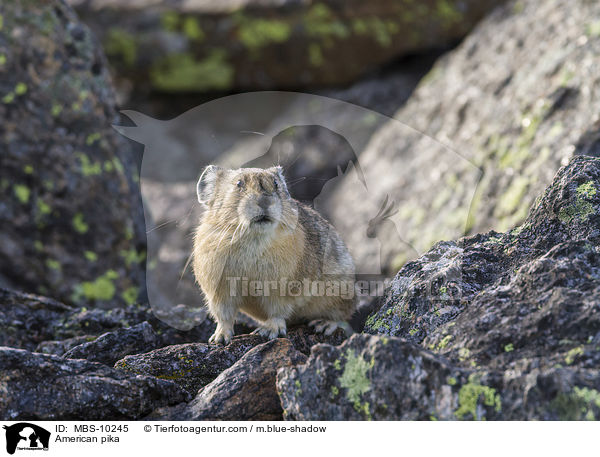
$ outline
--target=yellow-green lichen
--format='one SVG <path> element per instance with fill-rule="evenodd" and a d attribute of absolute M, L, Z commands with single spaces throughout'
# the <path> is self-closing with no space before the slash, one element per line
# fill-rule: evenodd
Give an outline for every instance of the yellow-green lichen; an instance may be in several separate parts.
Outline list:
<path fill-rule="evenodd" d="M 495 389 L 488 386 L 482 385 L 470 379 L 470 382 L 462 386 L 459 391 L 458 398 L 459 406 L 454 415 L 459 419 L 466 419 L 485 420 L 485 414 L 477 409 L 480 404 L 489 407 L 493 407 L 497 413 L 501 411 L 501 399 L 499 394 L 497 394 Z"/>
<path fill-rule="evenodd" d="M 132 264 L 138 264 L 146 260 L 146 253 L 144 250 L 137 252 L 134 248 L 127 250 L 121 250 L 120 255 L 124 258 L 126 266 L 130 266 Z"/>
<path fill-rule="evenodd" d="M 304 25 L 308 35 L 313 37 L 326 38 L 324 39 L 335 37 L 333 38 L 344 39 L 350 35 L 350 31 L 344 23 L 335 17 L 329 7 L 324 4 L 317 3 L 309 9 L 304 19 Z"/>
<path fill-rule="evenodd" d="M 202 41 L 205 37 L 205 34 L 196 18 L 189 16 L 191 17 L 186 17 L 183 21 L 182 26 L 182 30 L 185 36 L 191 40 L 198 42 Z"/>
<path fill-rule="evenodd" d="M 28 164 L 23 167 L 23 172 L 24 170 L 25 174 L 29 174 L 29 175 L 33 174 L 34 169 L 32 165 Z"/>
<path fill-rule="evenodd" d="M 91 162 L 88 156 L 80 152 L 76 152 L 75 155 L 79 159 L 80 163 L 81 169 L 82 174 L 87 177 L 91 176 L 100 175 L 102 172 L 102 168 L 99 162 Z"/>
<path fill-rule="evenodd" d="M 97 261 L 98 257 L 97 254 L 92 251 L 85 251 L 84 254 L 85 257 L 88 261 L 93 262 Z"/>
<path fill-rule="evenodd" d="M 132 286 L 128 288 L 121 294 L 121 296 L 127 305 L 132 305 L 136 303 L 139 293 L 139 288 L 134 286 Z"/>
<path fill-rule="evenodd" d="M 565 357 L 565 361 L 567 365 L 571 365 L 576 359 L 580 357 L 584 354 L 584 350 L 583 346 L 579 346 L 568 351 Z"/>
<path fill-rule="evenodd" d="M 61 264 L 57 261 L 53 259 L 47 259 L 45 262 L 46 265 L 49 269 L 57 271 L 61 269 Z"/>
<path fill-rule="evenodd" d="M 2 66 L 6 64 L 7 59 L 5 54 L 0 54 L 0 66 Z"/>
<path fill-rule="evenodd" d="M 114 279 L 118 278 L 118 274 L 113 270 L 108 270 L 105 274 L 99 277 L 95 281 L 85 282 L 75 287 L 75 297 L 77 298 L 82 296 L 89 300 L 111 300 L 114 296 L 116 289 L 114 283 L 113 284 Z"/>
<path fill-rule="evenodd" d="M 600 21 L 596 20 L 587 25 L 586 29 L 586 33 L 589 37 L 596 38 L 600 37 Z"/>
<path fill-rule="evenodd" d="M 108 56 L 121 58 L 126 66 L 132 67 L 135 63 L 137 58 L 137 46 L 135 38 L 133 35 L 126 31 L 118 28 L 113 28 L 108 31 L 105 42 L 104 50 Z"/>
<path fill-rule="evenodd" d="M 504 346 L 504 351 L 507 352 L 512 352 L 514 350 L 514 346 L 513 343 L 509 343 Z"/>
<path fill-rule="evenodd" d="M 192 55 L 185 53 L 173 54 L 156 63 L 150 71 L 150 77 L 152 84 L 156 89 L 173 92 L 182 91 L 227 90 L 233 85 L 234 70 L 231 64 L 227 61 L 225 50 L 214 49 L 208 56 L 201 60 L 196 60 Z"/>
<path fill-rule="evenodd" d="M 38 199 L 36 203 L 37 203 L 38 212 L 42 215 L 46 215 L 51 213 L 51 207 L 41 199 Z"/>
<path fill-rule="evenodd" d="M 586 420 L 596 420 L 596 415 L 594 411 L 600 409 L 600 394 L 597 390 L 585 387 L 579 387 L 575 386 L 570 394 L 561 393 L 552 401 L 551 406 L 558 414 L 559 419 L 567 421 Z"/>
<path fill-rule="evenodd" d="M 25 204 L 27 204 L 29 201 L 31 193 L 30 188 L 25 185 L 21 184 L 17 184 L 13 186 L 14 190 L 14 193 L 20 203 Z"/>
<path fill-rule="evenodd" d="M 89 134 L 86 138 L 86 145 L 90 146 L 92 145 L 101 138 L 101 134 L 97 132 L 96 132 Z"/>
<path fill-rule="evenodd" d="M 72 225 L 75 230 L 79 233 L 81 234 L 85 234 L 89 229 L 89 225 L 85 222 L 84 217 L 82 213 L 76 213 L 73 218 L 72 221 Z"/>
<path fill-rule="evenodd" d="M 460 12 L 454 4 L 448 0 L 438 0 L 436 9 L 438 17 L 441 18 L 445 25 L 450 25 L 458 22 L 463 18 Z"/>
<path fill-rule="evenodd" d="M 574 220 L 584 221 L 590 217 L 591 215 L 595 213 L 595 207 L 589 200 L 596 196 L 597 190 L 593 181 L 589 181 L 577 187 L 576 194 L 576 200 L 574 204 L 560 210 L 558 216 L 559 220 L 566 224 L 570 223 Z"/>
<path fill-rule="evenodd" d="M 438 351 L 446 348 L 452 339 L 453 337 L 453 335 L 445 335 L 439 343 L 437 347 L 437 349 Z"/>
<path fill-rule="evenodd" d="M 288 40 L 291 34 L 291 26 L 287 23 L 281 20 L 267 19 L 255 19 L 238 16 L 238 36 L 241 43 L 247 48 L 252 51 L 256 51 L 262 47 L 274 43 L 282 43 Z"/>
<path fill-rule="evenodd" d="M 21 96 L 19 95 L 24 95 L 27 91 L 27 86 L 25 83 L 21 82 L 19 82 L 15 87 L 14 91 L 16 95 Z"/>
<path fill-rule="evenodd" d="M 351 349 L 347 349 L 346 356 L 346 361 L 343 373 L 340 379 L 340 386 L 346 389 L 346 397 L 355 407 L 360 405 L 361 396 L 370 390 L 371 384 L 367 375 L 369 370 L 374 364 L 374 358 L 370 363 L 364 360 L 363 356 L 356 356 Z"/>

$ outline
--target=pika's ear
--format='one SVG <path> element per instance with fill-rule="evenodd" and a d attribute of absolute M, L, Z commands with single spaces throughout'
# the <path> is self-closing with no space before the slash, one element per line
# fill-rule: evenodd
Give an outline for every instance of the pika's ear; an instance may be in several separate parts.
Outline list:
<path fill-rule="evenodd" d="M 197 193 L 198 201 L 202 204 L 208 204 L 212 197 L 216 186 L 216 183 L 220 173 L 223 169 L 220 167 L 213 165 L 208 165 L 203 171 L 198 181 L 196 191 L 197 189 Z"/>
<path fill-rule="evenodd" d="M 283 173 L 283 168 L 279 165 L 272 168 L 273 172 L 277 175 L 282 185 L 282 187 L 284 191 L 288 196 L 290 195 L 288 190 L 286 181 L 285 177 Z"/>

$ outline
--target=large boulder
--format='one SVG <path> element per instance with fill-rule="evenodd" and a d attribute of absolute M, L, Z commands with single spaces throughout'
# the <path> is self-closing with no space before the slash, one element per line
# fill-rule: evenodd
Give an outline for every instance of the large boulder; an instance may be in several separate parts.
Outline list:
<path fill-rule="evenodd" d="M 425 255 L 400 270 L 382 301 L 380 310 L 368 319 L 365 331 L 374 335 L 357 335 L 338 347 L 323 345 L 314 346 L 307 365 L 283 369 L 278 376 L 278 389 L 288 418 L 308 420 L 336 418 L 373 419 L 463 419 L 552 420 L 596 419 L 600 413 L 600 359 L 596 351 L 600 338 L 600 313 L 597 306 L 600 296 L 600 159 L 580 156 L 558 172 L 553 182 L 536 201 L 523 225 L 505 233 L 490 232 L 451 242 L 441 242 Z"/>
<path fill-rule="evenodd" d="M 395 120 L 379 130 L 359 157 L 368 187 L 368 199 L 352 175 L 348 177 L 335 189 L 326 212 L 350 246 L 358 264 L 364 263 L 375 247 L 366 244 L 361 229 L 362 219 L 374 218 L 386 196 L 396 203 L 397 213 L 390 218 L 395 224 L 381 224 L 376 235 L 382 246 L 382 262 L 388 271 L 395 271 L 407 261 L 428 250 L 436 241 L 494 229 L 503 231 L 522 223 L 535 198 L 547 186 L 558 169 L 576 154 L 598 155 L 600 93 L 595 90 L 600 81 L 600 67 L 595 64 L 600 47 L 597 19 L 600 14 L 600 4 L 583 0 L 551 0 L 543 2 L 526 0 L 510 2 L 491 13 L 464 41 L 457 49 L 441 59 L 423 80 L 408 102 L 395 115 Z M 409 129 L 397 128 L 398 122 L 405 124 Z"/>
<path fill-rule="evenodd" d="M 282 416 L 282 409 L 275 385 L 277 369 L 305 363 L 307 357 L 295 349 L 288 339 L 275 339 L 258 346 L 248 352 L 232 366 L 224 371 L 212 382 L 200 390 L 192 403 L 158 409 L 149 418 L 161 420 L 280 420 Z"/>
<path fill-rule="evenodd" d="M 277 384 L 286 420 L 584 420 L 594 420 L 600 416 L 600 370 L 580 366 L 519 366 L 503 372 L 459 368 L 427 350 L 399 338 L 382 336 L 356 335 L 340 346 L 321 345 L 315 346 L 306 364 L 280 369 L 277 376 Z"/>
<path fill-rule="evenodd" d="M 0 246 L 0 285 L 49 295 L 66 303 L 113 305 L 136 302 L 144 282 L 145 244 L 144 221 L 134 158 L 127 142 L 110 127 L 117 120 L 112 90 L 104 57 L 88 28 L 81 24 L 73 11 L 62 1 L 27 0 L 20 2 L 3 2 L 0 30 L 0 187 L 3 197 L 0 201 L 0 224 L 3 228 Z"/>
<path fill-rule="evenodd" d="M 414 53 L 427 48 L 447 46 L 462 38 L 486 12 L 503 1 L 499 0 L 440 0 L 390 2 L 382 0 L 368 2 L 324 0 L 284 1 L 231 0 L 219 2 L 194 1 L 190 2 L 128 2 L 89 0 L 69 0 L 81 16 L 101 38 L 117 74 L 125 78 L 138 90 L 144 87 L 160 91 L 219 91 L 306 87 L 347 84 L 366 72 L 398 56 Z"/>
<path fill-rule="evenodd" d="M 101 364 L 82 360 L 66 360 L 57 356 L 33 353 L 20 349 L 0 347 L 0 365 L 2 372 L 0 379 L 0 390 L 4 393 L 0 398 L 0 419 L 6 420 L 106 420 L 127 419 L 132 420 L 142 417 L 158 407 L 177 404 L 190 399 L 189 394 L 172 382 L 148 376 L 131 375 L 105 366 Z"/>

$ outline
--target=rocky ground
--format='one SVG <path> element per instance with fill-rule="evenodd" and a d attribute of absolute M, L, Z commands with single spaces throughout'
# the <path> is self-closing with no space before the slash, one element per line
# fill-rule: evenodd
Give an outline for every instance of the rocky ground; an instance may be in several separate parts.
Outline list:
<path fill-rule="evenodd" d="M 456 50 L 442 58 L 411 96 L 420 69 L 406 81 L 406 72 L 379 79 L 375 76 L 329 94 L 378 105 L 427 134 L 401 135 L 387 123 L 374 127 L 360 155 L 374 197 L 404 198 L 397 223 L 402 232 L 421 239 L 423 253 L 395 268 L 393 263 L 414 244 L 377 233 L 392 248 L 385 264 L 395 275 L 384 295 L 367 303 L 373 312 L 355 321 L 357 333 L 348 338 L 341 330 L 326 337 L 304 326 L 290 328 L 287 337 L 268 341 L 238 323 L 235 338 L 226 346 L 206 343 L 215 326 L 202 310 L 172 302 L 163 309 L 151 309 L 143 294 L 146 249 L 135 152 L 111 127 L 116 118 L 114 95 L 105 59 L 95 38 L 65 2 L 31 0 L 0 4 L 0 220 L 0 420 L 70 419 L 203 420 L 595 420 L 600 413 L 600 165 L 598 154 L 598 99 L 592 85 L 600 76 L 594 57 L 600 38 L 600 9 L 589 0 L 513 1 L 491 13 Z M 290 32 L 290 39 L 309 41 L 333 33 L 322 47 L 339 45 L 349 12 L 340 7 L 337 21 L 322 12 L 317 29 L 304 15 L 314 14 L 287 6 L 277 18 L 262 19 L 260 7 L 227 23 L 236 36 L 255 40 L 231 46 L 254 46 L 255 57 L 280 52 L 290 44 L 280 39 L 290 20 L 306 25 Z M 203 39 L 202 13 L 149 10 L 145 21 L 163 21 L 168 30 L 159 35 L 182 52 Z M 439 44 L 463 35 L 493 2 L 436 2 L 438 13 L 446 16 L 461 5 L 475 15 L 457 29 L 434 22 L 431 37 Z M 343 181 L 333 191 L 329 216 L 350 207 L 361 212 L 367 204 Z M 332 148 L 340 148 L 339 138 L 308 128 L 297 131 L 300 151 L 310 151 L 313 137 Z M 126 61 L 144 57 L 135 44 L 121 48 L 104 43 L 108 52 Z M 262 81 L 256 78 L 234 84 L 271 84 L 287 75 L 271 75 Z M 248 34 L 257 21 L 268 28 L 269 35 Z M 101 23 L 118 3 L 102 2 Z M 357 49 L 376 37 L 362 37 L 356 25 Z M 366 28 L 386 40 L 374 18 Z M 73 2 L 84 16 L 94 2 Z M 352 239 L 353 227 L 341 226 L 343 235 Z M 125 36 L 108 30 L 101 40 Z M 384 57 L 374 51 L 367 68 Z M 138 78 L 134 72 L 122 72 L 122 80 Z M 376 179 L 384 166 L 392 178 Z M 232 155 L 245 144 L 237 143 L 226 151 Z M 158 40 L 155 35 L 139 33 L 144 40 Z M 123 18 L 122 26 L 140 26 Z M 204 47 L 193 58 L 204 59 Z M 387 12 L 374 8 L 373 17 Z M 173 209 L 165 199 L 165 214 Z M 340 62 L 329 59 L 332 70 Z"/>

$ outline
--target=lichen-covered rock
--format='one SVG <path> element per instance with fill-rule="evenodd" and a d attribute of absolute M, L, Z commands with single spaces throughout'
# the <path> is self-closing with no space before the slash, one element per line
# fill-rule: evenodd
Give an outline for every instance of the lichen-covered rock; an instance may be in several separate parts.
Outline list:
<path fill-rule="evenodd" d="M 360 198 L 362 189 L 351 179 L 346 179 L 334 191 L 328 212 L 353 252 L 357 264 L 364 262 L 368 252 L 356 230 L 359 215 L 377 213 L 372 201 L 383 201 L 386 196 L 397 203 L 398 212 L 392 219 L 396 226 L 382 227 L 383 265 L 393 272 L 411 259 L 426 251 L 437 241 L 495 229 L 503 232 L 522 222 L 535 199 L 551 181 L 555 172 L 575 154 L 598 155 L 600 93 L 594 90 L 600 82 L 600 67 L 594 64 L 600 48 L 600 35 L 596 18 L 600 16 L 600 3 L 583 0 L 510 1 L 495 10 L 470 34 L 456 50 L 439 60 L 408 101 L 393 117 L 415 130 L 398 129 L 393 121 L 376 133 L 360 157 L 371 199 Z M 395 229 L 404 243 L 394 242 Z"/>
<path fill-rule="evenodd" d="M 398 338 L 378 337 L 363 335 L 355 335 L 340 346 L 318 345 L 314 347 L 306 364 L 301 366 L 281 369 L 277 376 L 277 385 L 284 411 L 284 417 L 289 420 L 421 420 L 433 418 L 452 419 L 458 404 L 458 393 L 462 384 L 467 382 L 467 375 L 423 349 Z M 489 412 L 493 412 L 496 406 L 492 405 Z"/>
<path fill-rule="evenodd" d="M 304 363 L 307 357 L 295 349 L 288 339 L 275 339 L 254 348 L 248 352 L 232 366 L 220 374 L 214 381 L 202 388 L 193 401 L 186 405 L 157 409 L 149 418 L 161 420 L 279 420 L 282 416 L 281 406 L 275 385 L 276 374 L 278 369 Z"/>
<path fill-rule="evenodd" d="M 209 345 L 205 343 L 193 343 L 169 346 L 145 353 L 127 356 L 115 364 L 116 368 L 139 374 L 151 375 L 163 379 L 168 379 L 179 384 L 191 393 L 196 394 L 200 388 L 210 383 L 221 373 L 232 366 L 249 351 L 255 347 L 266 342 L 266 338 L 252 334 L 235 336 L 228 345 Z M 331 336 L 311 333 L 308 328 L 304 326 L 289 329 L 288 337 L 295 349 L 307 356 L 310 352 L 310 348 L 318 343 L 339 344 L 345 339 L 344 333 L 340 328 Z"/>
<path fill-rule="evenodd" d="M 101 38 L 117 74 L 132 81 L 137 90 L 144 86 L 161 91 L 219 91 L 309 87 L 347 84 L 368 71 L 399 56 L 413 53 L 427 48 L 447 46 L 464 36 L 485 13 L 503 1 L 499 0 L 430 0 L 418 2 L 377 0 L 366 3 L 357 0 L 338 2 L 329 0 L 289 1 L 258 1 L 254 0 L 213 2 L 195 1 L 182 3 L 178 1 L 129 3 L 92 0 L 69 0 L 83 18 Z"/>
<path fill-rule="evenodd" d="M 586 340 L 595 336 L 597 317 L 593 308 L 586 308 L 584 304 L 594 302 L 600 281 L 598 274 L 598 246 L 600 242 L 600 159 L 579 156 L 558 172 L 552 184 L 536 202 L 522 226 L 502 234 L 493 232 L 473 236 L 450 242 L 441 242 L 419 259 L 409 263 L 398 272 L 382 300 L 380 309 L 369 317 L 364 330 L 369 333 L 401 336 L 446 353 L 452 348 L 462 353 L 455 357 L 475 361 L 467 356 L 482 343 L 479 338 L 487 341 L 485 351 L 493 351 L 482 357 L 489 360 L 501 355 L 507 345 L 512 358 L 517 355 L 511 352 L 522 345 L 540 353 L 558 350 L 558 340 Z M 542 349 L 539 345 L 550 343 L 556 337 L 556 343 Z M 457 345 L 457 338 L 465 343 Z"/>
<path fill-rule="evenodd" d="M 46 297 L 10 291 L 0 288 L 0 346 L 9 346 L 33 350 L 41 341 L 53 339 L 55 335 L 52 323 L 62 319 L 66 315 L 74 311 L 71 307 Z"/>
<path fill-rule="evenodd" d="M 158 340 L 157 347 L 190 342 L 207 341 L 214 330 L 215 324 L 206 318 L 205 309 L 185 309 L 180 313 L 176 306 L 172 311 L 178 313 L 178 318 L 186 320 L 191 328 L 187 331 L 180 331 L 165 324 L 162 319 L 167 319 L 164 315 L 155 316 L 148 306 L 138 305 L 115 309 L 92 309 L 71 307 L 46 297 L 0 289 L 0 344 L 7 346 L 60 355 L 80 344 L 94 340 L 99 336 L 108 332 L 115 332 L 147 321 L 157 335 Z M 119 335 L 126 336 L 130 330 Z"/>
<path fill-rule="evenodd" d="M 69 359 L 85 359 L 90 361 L 99 362 L 111 366 L 117 361 L 127 355 L 148 351 L 150 349 L 160 346 L 162 341 L 148 322 L 144 322 L 131 327 L 119 329 L 115 331 L 106 333 L 89 342 L 85 342 L 67 351 L 62 357 Z"/>
<path fill-rule="evenodd" d="M 0 347 L 0 391 L 4 392 L 0 398 L 0 419 L 5 420 L 92 420 L 138 419 L 158 407 L 177 404 L 190 399 L 189 394 L 172 382 L 148 376 L 135 376 L 105 366 L 101 364 L 82 360 L 66 360 L 56 356 L 32 353 L 25 350 Z"/>
<path fill-rule="evenodd" d="M 399 338 L 382 336 L 356 335 L 338 347 L 323 345 L 315 346 L 306 364 L 282 369 L 277 374 L 277 386 L 284 410 L 284 417 L 289 420 L 570 420 L 595 419 L 600 416 L 600 370 L 577 367 L 541 367 L 535 361 L 504 371 L 471 370 L 458 367 L 423 348 Z"/>
<path fill-rule="evenodd" d="M 60 340 L 49 340 L 39 343 L 33 352 L 61 356 L 63 355 L 71 349 L 84 343 L 90 342 L 96 339 L 96 336 L 92 335 L 82 335 Z"/>
<path fill-rule="evenodd" d="M 0 201 L 0 223 L 2 227 L 2 242 L 0 246 L 0 285 L 49 295 L 66 303 L 113 306 L 136 302 L 144 280 L 145 244 L 144 221 L 134 158 L 128 144 L 110 127 L 117 119 L 108 73 L 102 53 L 87 27 L 81 24 L 72 10 L 62 1 L 25 0 L 4 2 L 0 8 L 0 189 L 3 197 Z"/>

